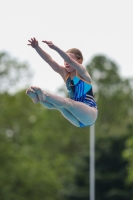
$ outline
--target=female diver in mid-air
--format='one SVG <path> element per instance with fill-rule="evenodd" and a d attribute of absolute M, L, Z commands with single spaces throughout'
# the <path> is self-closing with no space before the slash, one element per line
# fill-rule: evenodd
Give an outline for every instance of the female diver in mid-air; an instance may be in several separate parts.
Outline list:
<path fill-rule="evenodd" d="M 45 43 L 49 46 L 49 47 L 57 52 L 64 60 L 64 66 L 62 66 L 55 62 L 51 57 L 51 56 L 44 51 L 40 48 L 38 42 L 35 38 L 31 38 L 28 45 L 32 46 L 37 52 L 44 60 L 44 61 L 48 63 L 54 71 L 60 74 L 66 84 L 66 85 L 69 95 L 70 98 L 61 97 L 54 94 L 52 94 L 45 92 L 41 89 L 38 87 L 33 86 L 30 88 L 26 90 L 26 94 L 32 99 L 34 103 L 39 103 L 39 102 L 44 106 L 50 109 L 54 109 L 59 110 L 66 119 L 70 122 L 77 127 L 81 127 L 90 126 L 95 123 L 96 119 L 97 119 L 98 111 L 97 105 L 93 95 L 92 87 L 91 82 L 91 78 L 86 69 L 82 66 L 83 58 L 81 51 L 75 48 L 69 49 L 69 50 L 65 52 L 55 45 L 50 41 L 41 41 Z"/>

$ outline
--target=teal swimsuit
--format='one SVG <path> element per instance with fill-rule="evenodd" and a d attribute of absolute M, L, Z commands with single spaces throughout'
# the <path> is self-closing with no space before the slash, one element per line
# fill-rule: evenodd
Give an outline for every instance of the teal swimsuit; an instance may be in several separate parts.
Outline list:
<path fill-rule="evenodd" d="M 66 85 L 68 92 L 70 98 L 76 101 L 82 102 L 88 105 L 88 106 L 96 108 L 98 111 L 98 108 L 96 102 L 94 98 L 92 87 L 92 85 L 76 75 L 76 77 L 75 75 L 71 81 L 71 79 L 69 75 L 68 76 L 66 79 Z M 80 127 L 83 127 L 87 125 L 82 124 L 84 123 L 78 122 L 80 123 Z"/>

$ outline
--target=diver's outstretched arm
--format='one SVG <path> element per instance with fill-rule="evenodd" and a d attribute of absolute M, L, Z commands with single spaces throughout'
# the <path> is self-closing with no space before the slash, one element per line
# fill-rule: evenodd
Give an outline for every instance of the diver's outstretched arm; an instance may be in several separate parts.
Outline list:
<path fill-rule="evenodd" d="M 65 67 L 64 67 L 60 65 L 55 61 L 54 61 L 50 55 L 40 48 L 38 41 L 37 42 L 36 38 L 30 38 L 32 39 L 28 40 L 29 44 L 28 45 L 32 46 L 42 58 L 43 60 L 49 64 L 54 71 L 60 74 L 63 78 L 64 80 L 66 70 Z"/>

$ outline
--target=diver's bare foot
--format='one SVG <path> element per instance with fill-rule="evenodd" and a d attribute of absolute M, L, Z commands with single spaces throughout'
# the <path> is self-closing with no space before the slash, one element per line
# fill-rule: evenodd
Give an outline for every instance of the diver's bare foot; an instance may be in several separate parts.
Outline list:
<path fill-rule="evenodd" d="M 34 86 L 31 87 L 34 92 L 37 93 L 38 97 L 40 102 L 45 101 L 46 97 L 46 93 L 45 92 L 41 90 L 41 88 Z"/>
<path fill-rule="evenodd" d="M 33 100 L 33 102 L 37 104 L 39 101 L 39 100 L 38 96 L 36 92 L 30 88 L 26 90 L 26 94 Z"/>

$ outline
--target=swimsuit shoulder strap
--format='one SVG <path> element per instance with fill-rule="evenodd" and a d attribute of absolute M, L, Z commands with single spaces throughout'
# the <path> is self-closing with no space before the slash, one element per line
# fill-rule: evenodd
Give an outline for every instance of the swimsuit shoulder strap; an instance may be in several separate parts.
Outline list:
<path fill-rule="evenodd" d="M 78 75 L 77 71 L 76 73 L 76 76 L 83 81 L 89 84 L 90 86 L 91 84 L 91 83 L 87 81 Z"/>

